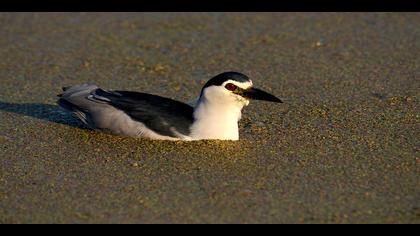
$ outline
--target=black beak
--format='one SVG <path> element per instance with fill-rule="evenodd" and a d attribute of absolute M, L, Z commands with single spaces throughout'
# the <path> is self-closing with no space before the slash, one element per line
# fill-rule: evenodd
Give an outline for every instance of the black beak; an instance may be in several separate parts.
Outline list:
<path fill-rule="evenodd" d="M 282 101 L 278 98 L 273 95 L 266 92 L 262 90 L 255 88 L 250 88 L 248 89 L 243 91 L 242 96 L 249 99 L 260 100 L 268 101 L 273 102 L 282 103 Z"/>

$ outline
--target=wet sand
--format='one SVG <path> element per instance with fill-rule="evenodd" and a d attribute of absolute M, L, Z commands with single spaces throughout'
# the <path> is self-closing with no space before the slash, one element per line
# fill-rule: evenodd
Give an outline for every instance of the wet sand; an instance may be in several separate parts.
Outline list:
<path fill-rule="evenodd" d="M 420 13 L 207 13 L 165 13 L 56 13 L 0 13 L 0 223 L 420 223 L 420 115 L 419 111 L 420 77 Z M 201 87 L 212 75 L 231 70 L 246 73 L 256 85 L 284 99 L 284 105 L 253 101 L 244 109 L 240 127 L 240 142 L 211 141 L 181 142 L 154 141 L 113 136 L 88 130 L 54 104 L 62 86 L 91 82 L 107 89 L 123 89 L 148 92 L 186 101 L 198 96 Z"/>

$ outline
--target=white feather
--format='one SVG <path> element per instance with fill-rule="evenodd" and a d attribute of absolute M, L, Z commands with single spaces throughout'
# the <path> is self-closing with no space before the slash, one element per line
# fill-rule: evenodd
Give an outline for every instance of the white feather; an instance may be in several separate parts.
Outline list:
<path fill-rule="evenodd" d="M 241 111 L 243 107 L 249 104 L 248 100 L 224 88 L 227 83 L 232 83 L 244 89 L 248 88 L 252 86 L 252 82 L 241 83 L 236 81 L 228 80 L 221 86 L 211 86 L 204 89 L 202 95 L 196 104 L 194 111 L 195 122 L 192 124 L 190 137 L 195 140 L 200 139 L 239 140 L 238 122 L 241 117 Z"/>

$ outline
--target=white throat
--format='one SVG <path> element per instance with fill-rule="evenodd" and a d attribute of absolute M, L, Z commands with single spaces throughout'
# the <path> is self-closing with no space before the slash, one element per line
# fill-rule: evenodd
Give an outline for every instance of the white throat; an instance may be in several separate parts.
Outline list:
<path fill-rule="evenodd" d="M 209 139 L 232 140 L 238 140 L 239 138 L 238 122 L 241 117 L 241 109 L 249 104 L 249 100 L 225 88 L 225 84 L 232 83 L 241 88 L 246 89 L 252 86 L 252 81 L 243 82 L 239 82 L 232 80 L 227 80 L 221 86 L 213 85 L 203 88 L 202 93 L 198 100 L 189 104 L 194 104 L 194 122 L 190 129 L 190 138 L 197 140 L 198 139 Z"/>
<path fill-rule="evenodd" d="M 194 116 L 195 120 L 193 125 L 191 127 L 191 132 L 190 137 L 193 139 L 210 139 L 233 140 L 238 140 L 239 138 L 238 122 L 241 117 L 241 112 L 242 106 L 239 107 L 237 104 L 227 104 L 222 106 L 219 104 L 215 104 L 205 98 L 201 98 L 198 102 L 194 110 Z"/>
<path fill-rule="evenodd" d="M 244 105 L 240 103 L 216 103 L 209 100 L 202 96 L 198 101 L 195 107 L 194 112 L 194 116 L 195 120 L 191 128 L 191 132 L 190 137 L 193 139 L 209 139 L 232 140 L 238 140 L 239 138 L 238 122 L 241 117 L 241 110 Z"/>

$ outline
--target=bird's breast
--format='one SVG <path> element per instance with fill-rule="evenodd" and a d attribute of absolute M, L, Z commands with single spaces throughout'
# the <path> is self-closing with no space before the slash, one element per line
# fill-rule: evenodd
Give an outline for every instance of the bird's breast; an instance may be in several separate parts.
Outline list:
<path fill-rule="evenodd" d="M 237 111 L 222 109 L 212 109 L 208 107 L 197 107 L 194 112 L 194 116 L 195 120 L 191 127 L 191 132 L 190 137 L 194 139 L 209 139 L 232 140 L 239 140 L 238 122 L 241 112 Z"/>

